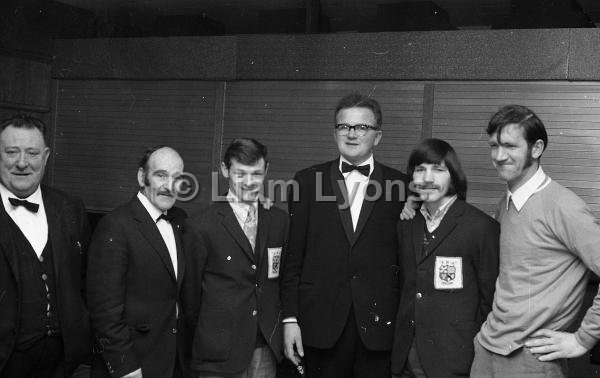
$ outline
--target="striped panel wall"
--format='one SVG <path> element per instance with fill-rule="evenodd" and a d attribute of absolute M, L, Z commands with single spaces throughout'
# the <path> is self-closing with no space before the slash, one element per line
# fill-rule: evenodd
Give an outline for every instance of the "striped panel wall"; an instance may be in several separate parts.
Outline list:
<path fill-rule="evenodd" d="M 490 213 L 505 189 L 504 184 L 500 182 L 490 160 L 485 128 L 490 118 L 500 106 L 514 103 L 524 105 L 535 111 L 545 124 L 549 135 L 549 145 L 542 158 L 543 167 L 552 178 L 571 189 L 590 205 L 596 216 L 600 215 L 600 85 L 591 83 L 444 83 L 435 85 L 433 136 L 447 140 L 456 148 L 469 178 L 469 201 Z"/>
<path fill-rule="evenodd" d="M 137 189 L 137 165 L 145 149 L 150 146 L 164 144 L 172 146 L 180 152 L 185 162 L 185 170 L 195 175 L 204 189 L 209 187 L 209 166 L 211 162 L 215 95 L 215 82 L 185 81 L 59 81 L 56 109 L 56 139 L 53 147 L 55 162 L 52 174 L 54 185 L 82 198 L 90 210 L 107 211 L 129 200 Z M 193 212 L 206 205 L 208 198 L 207 190 L 202 190 L 194 201 L 179 204 L 187 210 Z"/>
<path fill-rule="evenodd" d="M 333 82 L 325 81 L 303 82 L 259 82 L 250 81 L 228 83 L 226 91 L 225 112 L 222 150 L 226 148 L 229 142 L 235 137 L 254 137 L 269 147 L 270 163 L 269 178 L 275 180 L 291 180 L 295 172 L 311 165 L 336 158 L 338 154 L 333 138 L 333 113 L 339 99 L 350 92 L 356 91 L 370 95 L 381 103 L 383 115 L 383 138 L 375 152 L 376 159 L 398 169 L 404 169 L 410 148 L 420 139 L 423 113 L 423 84 L 404 82 Z"/>

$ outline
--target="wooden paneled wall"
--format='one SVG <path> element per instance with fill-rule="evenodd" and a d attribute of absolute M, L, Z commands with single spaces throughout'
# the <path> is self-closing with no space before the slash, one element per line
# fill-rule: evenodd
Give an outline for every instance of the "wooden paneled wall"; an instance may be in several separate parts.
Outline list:
<path fill-rule="evenodd" d="M 431 136 L 447 140 L 456 148 L 469 178 L 469 201 L 490 214 L 505 188 L 490 161 L 485 127 L 492 114 L 503 104 L 518 103 L 531 107 L 547 125 L 550 141 L 542 161 L 545 169 L 554 179 L 576 191 L 600 217 L 600 85 L 588 83 L 548 82 L 434 82 L 380 81 L 237 81 L 233 82 L 60 80 L 58 84 L 56 111 L 55 163 L 51 175 L 55 185 L 83 197 L 89 209 L 106 211 L 125 201 L 135 192 L 137 163 L 146 147 L 157 144 L 170 144 L 180 151 L 186 163 L 186 171 L 198 178 L 201 192 L 193 201 L 180 203 L 193 214 L 209 203 L 213 189 L 212 174 L 217 172 L 224 148 L 235 137 L 253 137 L 268 145 L 271 163 L 269 177 L 274 180 L 290 180 L 296 170 L 337 157 L 336 149 L 332 138 L 333 110 L 338 99 L 349 92 L 357 91 L 371 95 L 382 104 L 384 138 L 376 150 L 376 158 L 403 171 L 411 148 L 422 137 Z M 216 194 L 225 190 L 222 182 Z"/>

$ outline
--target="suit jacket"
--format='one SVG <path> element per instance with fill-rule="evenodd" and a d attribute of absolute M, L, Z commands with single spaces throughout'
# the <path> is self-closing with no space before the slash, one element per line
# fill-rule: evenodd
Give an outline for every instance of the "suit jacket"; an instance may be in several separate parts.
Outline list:
<path fill-rule="evenodd" d="M 470 368 L 474 356 L 473 339 L 491 310 L 496 280 L 498 274 L 499 224 L 492 218 L 458 198 L 451 206 L 439 226 L 434 232 L 428 248 L 431 252 L 425 257 L 421 256 L 425 229 L 425 220 L 419 211 L 412 221 L 402 221 L 398 223 L 399 250 L 403 280 L 401 300 L 398 311 L 392 356 L 392 373 L 401 374 L 414 337 L 421 363 L 429 378 L 469 376 Z M 456 257 L 462 259 L 462 288 L 449 290 L 436 289 L 433 281 L 443 267 L 435 269 L 436 259 L 441 257 Z"/>
<path fill-rule="evenodd" d="M 349 206 L 343 207 L 346 188 L 343 177 L 338 168 L 339 159 L 299 171 L 295 177 L 299 192 L 292 190 L 288 197 L 291 220 L 290 225 L 289 247 L 283 269 L 282 294 L 284 317 L 294 316 L 298 318 L 304 344 L 318 348 L 332 348 L 341 335 L 351 308 L 353 308 L 361 340 L 368 349 L 376 351 L 391 350 L 394 324 L 399 295 L 396 225 L 403 205 L 407 176 L 376 161 L 370 179 L 373 183 L 368 185 L 356 230 L 353 230 Z M 376 197 L 378 185 L 381 195 Z M 370 202 L 366 197 L 378 198 Z"/>
<path fill-rule="evenodd" d="M 91 377 L 120 377 L 141 367 L 144 377 L 171 378 L 176 362 L 183 368 L 181 359 L 176 361 L 177 346 L 182 341 L 177 338 L 178 329 L 176 310 L 183 278 L 186 272 L 185 261 L 181 238 L 185 213 L 175 207 L 168 211 L 176 215 L 172 222 L 177 248 L 178 273 L 176 278 L 167 247 L 154 221 L 138 198 L 134 197 L 130 202 L 118 208 L 101 219 L 93 235 L 89 250 L 88 285 L 88 299 L 95 341 L 95 355 L 92 365 Z"/>
<path fill-rule="evenodd" d="M 54 269 L 57 291 L 57 301 L 61 332 L 64 344 L 64 353 L 67 370 L 71 370 L 89 357 L 91 348 L 89 328 L 89 316 L 86 308 L 84 294 L 86 252 L 90 231 L 85 208 L 80 200 L 70 196 L 61 191 L 42 186 L 42 196 L 48 224 L 48 241 L 52 247 Z M 20 283 L 17 250 L 14 237 L 9 231 L 10 217 L 0 202 L 0 266 L 0 373 L 13 350 L 19 328 L 18 320 L 20 316 Z"/>
<path fill-rule="evenodd" d="M 194 271 L 195 279 L 186 281 L 191 287 L 186 293 L 185 303 L 190 306 L 188 324 L 191 329 L 195 330 L 192 353 L 192 369 L 200 371 L 227 374 L 240 372 L 247 368 L 255 348 L 259 329 L 278 360 L 282 355 L 281 308 L 279 292 L 279 277 L 269 277 L 269 255 L 278 250 L 281 257 L 286 243 L 288 215 L 277 207 L 266 211 L 259 204 L 257 236 L 254 253 L 228 201 L 212 204 L 200 217 L 190 222 L 189 228 L 194 237 L 193 247 L 188 248 L 189 263 L 187 268 Z"/>

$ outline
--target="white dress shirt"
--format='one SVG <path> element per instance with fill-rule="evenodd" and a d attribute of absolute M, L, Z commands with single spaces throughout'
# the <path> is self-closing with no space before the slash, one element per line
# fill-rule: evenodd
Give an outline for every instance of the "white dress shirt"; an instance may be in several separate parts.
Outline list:
<path fill-rule="evenodd" d="M 162 237 L 167 247 L 174 269 L 176 279 L 177 277 L 178 267 L 176 243 L 173 229 L 170 222 L 169 222 L 164 219 L 157 220 L 163 213 L 151 203 L 145 195 L 138 191 L 137 197 L 155 222 Z"/>
<path fill-rule="evenodd" d="M 9 202 L 9 198 L 19 198 L 11 192 L 0 182 L 0 194 L 2 198 L 2 202 L 5 210 L 19 228 L 29 242 L 39 259 L 48 240 L 48 224 L 43 201 L 41 190 L 39 186 L 33 194 L 26 198 L 20 198 L 39 205 L 37 213 L 32 212 L 21 206 L 14 206 Z"/>
<path fill-rule="evenodd" d="M 520 187 L 513 193 L 507 189 L 507 196 L 506 209 L 508 210 L 509 205 L 511 198 L 517 211 L 520 211 L 530 197 L 535 193 L 541 190 L 547 186 L 551 181 L 551 180 L 545 173 L 540 166 L 536 172 L 525 184 Z"/>
<path fill-rule="evenodd" d="M 350 209 L 353 227 L 355 231 L 359 218 L 361 209 L 364 199 L 370 175 L 371 175 L 374 169 L 374 159 L 372 154 L 367 160 L 358 165 L 369 165 L 370 167 L 369 175 L 366 176 L 356 170 L 349 172 L 343 173 L 348 194 L 348 201 L 350 201 Z M 349 161 L 342 156 L 340 156 L 339 169 L 342 172 L 342 163 L 345 162 L 352 165 Z"/>

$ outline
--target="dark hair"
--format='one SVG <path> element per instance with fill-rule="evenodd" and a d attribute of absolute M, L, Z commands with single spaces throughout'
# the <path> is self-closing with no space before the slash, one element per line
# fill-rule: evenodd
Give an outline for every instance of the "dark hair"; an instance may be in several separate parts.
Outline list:
<path fill-rule="evenodd" d="M 19 113 L 3 120 L 0 123 L 0 132 L 6 128 L 12 126 L 18 128 L 38 129 L 41 133 L 43 137 L 46 144 L 46 136 L 47 129 L 45 124 L 42 120 L 27 114 L 23 113 Z"/>
<path fill-rule="evenodd" d="M 359 93 L 352 93 L 342 98 L 338 103 L 335 110 L 334 117 L 334 124 L 335 124 L 339 111 L 343 109 L 359 107 L 362 108 L 366 108 L 372 111 L 375 117 L 376 125 L 377 128 L 381 128 L 382 124 L 382 114 L 380 106 L 378 102 L 374 99 L 363 95 Z"/>
<path fill-rule="evenodd" d="M 501 108 L 493 115 L 488 124 L 486 131 L 489 136 L 496 133 L 498 142 L 501 143 L 500 136 L 504 127 L 510 124 L 516 124 L 523 128 L 525 139 L 530 149 L 537 140 L 542 140 L 544 143 L 544 151 L 548 145 L 548 136 L 544 124 L 534 112 L 525 106 L 517 105 L 506 105 Z"/>
<path fill-rule="evenodd" d="M 262 158 L 265 160 L 265 166 L 268 162 L 267 155 L 267 147 L 256 140 L 251 138 L 237 138 L 232 141 L 227 148 L 224 155 L 223 161 L 228 170 L 230 168 L 232 159 L 234 159 L 238 162 L 245 165 L 251 165 L 257 163 Z"/>
<path fill-rule="evenodd" d="M 145 171 L 149 170 L 148 169 L 147 165 L 150 158 L 153 153 L 158 150 L 167 147 L 172 148 L 166 145 L 157 145 L 152 147 L 146 149 L 138 165 L 140 169 L 141 168 Z"/>
<path fill-rule="evenodd" d="M 430 164 L 439 164 L 443 161 L 448 169 L 451 179 L 451 184 L 447 194 L 450 195 L 456 194 L 461 200 L 466 200 L 467 188 L 467 178 L 462 168 L 455 150 L 446 142 L 440 139 L 432 138 L 422 140 L 418 145 L 416 145 L 413 149 L 409 157 L 407 171 L 410 179 L 412 179 L 415 167 L 423 163 Z"/>

